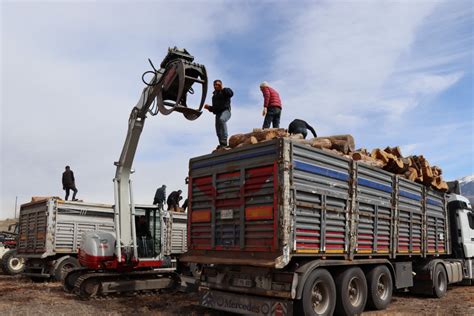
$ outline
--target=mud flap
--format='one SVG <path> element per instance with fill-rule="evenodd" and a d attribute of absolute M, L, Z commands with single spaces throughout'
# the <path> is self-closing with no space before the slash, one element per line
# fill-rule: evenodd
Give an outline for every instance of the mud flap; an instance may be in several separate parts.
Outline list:
<path fill-rule="evenodd" d="M 256 296 L 211 290 L 204 288 L 200 288 L 199 291 L 200 305 L 204 307 L 241 314 L 250 315 L 273 315 L 277 316 L 284 315 L 293 315 L 293 301 L 281 299 L 274 299 L 266 297 Z"/>

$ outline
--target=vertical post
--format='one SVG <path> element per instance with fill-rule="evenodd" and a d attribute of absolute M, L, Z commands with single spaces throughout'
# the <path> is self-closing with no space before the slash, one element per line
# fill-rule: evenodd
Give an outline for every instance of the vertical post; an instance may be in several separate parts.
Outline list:
<path fill-rule="evenodd" d="M 120 213 L 119 192 L 118 185 L 117 181 L 120 181 L 115 178 L 113 181 L 114 181 L 114 188 L 115 202 L 116 200 L 114 207 L 114 219 L 116 238 L 116 250 L 115 250 L 118 262 L 122 262 L 121 249 L 120 227 Z"/>
<path fill-rule="evenodd" d="M 16 196 L 15 199 L 15 216 L 14 214 L 15 218 L 14 216 L 15 220 L 17 217 L 17 208 L 18 196 Z"/>
<path fill-rule="evenodd" d="M 245 169 L 243 166 L 240 170 L 240 177 L 239 181 L 240 191 L 240 209 L 239 207 L 240 223 L 239 238 L 240 249 L 244 249 L 245 247 L 245 179 Z"/>
<path fill-rule="evenodd" d="M 213 190 L 212 195 L 211 216 L 211 239 L 212 237 L 211 244 L 211 248 L 214 250 L 216 246 L 216 232 L 217 210 L 216 208 L 217 194 L 216 173 L 212 173 L 212 186 Z"/>
<path fill-rule="evenodd" d="M 132 186 L 132 182 L 133 181 L 129 180 L 129 188 L 130 202 L 131 214 L 130 221 L 132 234 L 132 238 L 133 250 L 134 258 L 138 259 L 137 242 L 136 232 L 135 215 L 135 207 L 134 203 Z"/>

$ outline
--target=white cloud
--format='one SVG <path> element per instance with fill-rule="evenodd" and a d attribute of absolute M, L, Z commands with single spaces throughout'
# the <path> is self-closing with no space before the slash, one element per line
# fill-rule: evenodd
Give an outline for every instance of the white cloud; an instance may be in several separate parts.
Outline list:
<path fill-rule="evenodd" d="M 227 77 L 226 69 L 220 66 L 222 57 L 217 54 L 216 42 L 220 37 L 243 32 L 252 24 L 252 12 L 246 8 L 231 10 L 235 5 L 219 5 L 159 2 L 134 4 L 115 3 L 101 4 L 93 3 L 3 4 L 2 21 L 2 103 L 1 184 L 0 218 L 13 215 L 15 196 L 19 196 L 20 203 L 28 201 L 31 196 L 50 195 L 63 195 L 60 179 L 64 166 L 68 163 L 75 172 L 79 191 L 78 198 L 104 203 L 113 201 L 112 179 L 116 170 L 112 163 L 118 159 L 125 137 L 129 112 L 138 100 L 143 85 L 140 78 L 143 71 L 151 69 L 146 60 L 148 56 L 158 65 L 170 44 L 185 47 L 196 57 L 196 61 L 205 65 L 210 76 Z M 197 155 L 208 152 L 216 146 L 213 116 L 206 112 L 200 120 L 189 122 L 175 114 L 167 117 L 160 116 L 148 119 L 138 149 L 134 166 L 135 197 L 138 202 L 150 202 L 158 185 L 165 181 L 171 190 L 183 187 L 190 155 Z"/>
<path fill-rule="evenodd" d="M 307 2 L 304 7 L 294 7 L 293 2 L 260 4 L 259 9 L 271 6 L 276 30 L 265 38 L 269 64 L 257 65 L 268 69 L 265 78 L 237 78 L 231 71 L 231 60 L 221 54 L 221 40 L 232 42 L 235 36 L 253 36 L 252 32 L 271 25 L 258 25 L 260 11 L 251 6 L 227 2 L 221 5 L 210 2 L 161 2 L 119 3 L 19 3 L 2 3 L 1 148 L 0 217 L 11 216 L 16 195 L 23 203 L 33 195 L 62 195 L 60 178 L 64 165 L 70 164 L 76 174 L 80 198 L 100 202 L 113 202 L 114 161 L 118 159 L 127 128 L 127 118 L 143 87 L 140 78 L 142 72 L 149 69 L 147 56 L 158 65 L 170 44 L 185 47 L 196 56 L 196 61 L 205 64 L 211 78 L 222 78 L 227 86 L 248 79 L 242 86 L 249 86 L 245 104 L 234 103 L 228 134 L 245 132 L 262 124 L 259 82 L 265 79 L 280 91 L 284 104 L 282 127 L 296 117 L 305 118 L 315 126 L 319 135 L 352 133 L 359 147 L 382 147 L 401 144 L 404 154 L 423 154 L 447 171 L 470 163 L 454 162 L 453 156 L 461 154 L 472 159 L 473 128 L 472 111 L 460 116 L 455 123 L 446 115 L 432 116 L 430 112 L 431 101 L 463 79 L 472 69 L 472 34 L 459 29 L 472 22 L 472 9 L 464 2 Z M 200 119 L 190 122 L 175 114 L 150 118 L 146 122 L 134 165 L 136 172 L 133 176 L 136 202 L 151 202 L 156 187 L 166 182 L 169 191 L 183 187 L 190 157 L 208 153 L 217 145 L 213 115 L 205 112 Z"/>

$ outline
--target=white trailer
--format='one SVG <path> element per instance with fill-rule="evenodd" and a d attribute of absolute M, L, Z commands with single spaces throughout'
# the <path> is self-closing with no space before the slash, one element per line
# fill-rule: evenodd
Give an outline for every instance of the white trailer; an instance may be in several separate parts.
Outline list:
<path fill-rule="evenodd" d="M 23 274 L 36 281 L 47 279 L 61 280 L 67 271 L 80 266 L 77 258 L 77 254 L 83 232 L 95 230 L 114 232 L 114 211 L 112 205 L 94 203 L 65 201 L 58 198 L 51 197 L 21 205 L 19 225 L 19 235 L 17 247 L 18 255 L 26 260 L 26 266 Z"/>

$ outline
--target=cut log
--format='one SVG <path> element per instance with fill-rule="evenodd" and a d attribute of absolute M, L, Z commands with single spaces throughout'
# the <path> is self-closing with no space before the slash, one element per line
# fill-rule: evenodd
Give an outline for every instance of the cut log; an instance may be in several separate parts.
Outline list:
<path fill-rule="evenodd" d="M 402 159 L 400 159 L 391 154 L 389 154 L 389 161 L 384 169 L 388 171 L 392 172 L 396 174 L 400 174 L 403 173 L 404 164 L 403 163 Z"/>
<path fill-rule="evenodd" d="M 412 167 L 409 167 L 407 171 L 404 174 L 405 178 L 409 180 L 414 181 L 418 178 L 418 173 L 416 169 Z"/>
<path fill-rule="evenodd" d="M 382 161 L 374 159 L 369 156 L 362 156 L 362 159 L 357 162 L 360 162 L 374 167 L 381 168 L 384 166 L 384 165 Z"/>
<path fill-rule="evenodd" d="M 325 137 L 320 137 L 323 138 L 327 138 L 332 142 L 334 143 L 334 141 L 342 141 L 346 142 L 349 147 L 350 152 L 356 151 L 355 150 L 355 142 L 353 136 L 348 134 L 344 134 L 346 135 L 337 135 Z"/>
<path fill-rule="evenodd" d="M 355 152 L 357 152 L 361 153 L 361 154 L 366 156 L 370 156 L 370 154 L 366 148 L 358 148 L 360 149 L 356 149 Z"/>
<path fill-rule="evenodd" d="M 251 136 L 249 137 L 243 142 L 236 146 L 236 148 L 237 148 L 247 145 L 251 144 L 255 144 L 259 142 L 258 141 L 255 136 Z"/>
<path fill-rule="evenodd" d="M 321 149 L 323 148 L 330 149 L 332 146 L 332 144 L 330 140 L 326 138 L 312 138 L 309 143 L 312 147 Z"/>
<path fill-rule="evenodd" d="M 393 155 L 397 157 L 398 158 L 403 158 L 402 154 L 399 146 L 395 146 L 397 147 L 386 147 L 384 150 L 384 151 Z"/>
<path fill-rule="evenodd" d="M 229 147 L 234 148 L 238 146 L 238 145 L 242 143 L 248 138 L 249 138 L 248 134 L 234 134 L 236 135 L 232 135 L 229 139 Z"/>
<path fill-rule="evenodd" d="M 360 151 L 355 151 L 357 152 L 352 153 L 352 159 L 358 161 L 358 160 L 362 160 L 365 155 Z"/>
<path fill-rule="evenodd" d="M 378 148 L 372 150 L 371 155 L 372 158 L 379 160 L 383 162 L 384 166 L 389 162 L 389 156 L 390 154 Z"/>
<path fill-rule="evenodd" d="M 287 134 L 286 130 L 282 128 L 280 129 L 273 128 L 269 129 L 263 129 L 265 130 L 259 129 L 254 129 L 254 132 L 251 133 L 251 136 L 255 136 L 259 142 L 262 141 L 269 140 L 278 137 L 285 137 Z"/>
<path fill-rule="evenodd" d="M 332 144 L 332 146 L 331 148 L 340 152 L 346 155 L 350 153 L 348 152 L 351 152 L 351 150 L 350 146 L 348 142 L 344 140 L 340 140 L 334 139 L 329 138 Z"/>
<path fill-rule="evenodd" d="M 442 169 L 441 169 L 437 166 L 433 166 L 432 169 L 432 171 L 435 177 L 441 176 L 442 174 Z"/>

